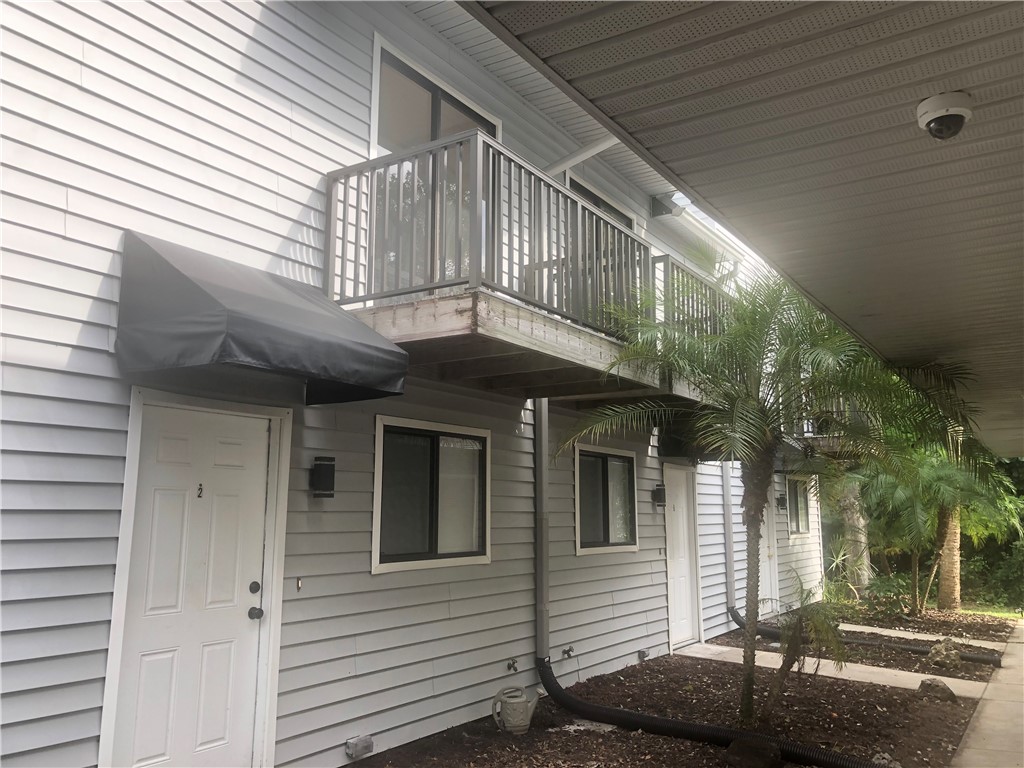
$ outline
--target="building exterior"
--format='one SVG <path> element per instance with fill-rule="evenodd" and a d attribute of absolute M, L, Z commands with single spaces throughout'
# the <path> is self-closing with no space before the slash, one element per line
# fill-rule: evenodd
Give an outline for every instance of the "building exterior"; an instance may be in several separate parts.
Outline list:
<path fill-rule="evenodd" d="M 666 392 L 661 382 L 603 373 L 618 347 L 601 310 L 643 280 L 703 279 L 679 253 L 685 238 L 715 235 L 694 219 L 652 216 L 650 198 L 665 191 L 614 148 L 614 165 L 592 156 L 513 86 L 470 55 L 492 45 L 494 59 L 513 57 L 482 30 L 456 47 L 422 19 L 430 4 L 208 3 L 204 4 L 8 3 L 3 12 L 3 295 L 2 760 L 8 766 L 208 764 L 342 765 L 352 761 L 346 742 L 370 735 L 375 752 L 486 714 L 498 687 L 535 684 L 534 564 L 537 493 L 545 497 L 549 515 L 550 641 L 555 671 L 566 684 L 727 631 L 727 550 L 744 551 L 738 467 L 659 457 L 657 442 L 645 434 L 561 449 L 582 409 L 611 398 Z M 156 306 L 163 283 L 148 277 L 154 299 L 142 303 L 121 278 L 147 248 L 173 266 L 178 248 L 211 260 L 241 294 L 253 268 L 316 288 L 409 354 L 404 395 L 373 400 L 350 379 L 346 396 L 307 406 L 317 370 L 217 363 L 125 370 L 128 302 Z M 776 493 L 791 500 L 768 519 L 762 578 L 768 613 L 796 601 L 796 578 L 815 586 L 821 575 L 820 520 L 814 497 L 782 475 Z M 540 400 L 550 415 L 550 439 L 538 446 L 536 424 Z M 173 321 L 188 327 L 206 311 L 181 309 Z M 735 589 L 743 600 L 743 557 L 735 557 Z M 222 308 L 244 302 L 222 284 Z M 547 172 L 575 153 L 584 164 Z M 333 459 L 333 494 L 320 483 Z M 657 485 L 668 487 L 664 506 L 652 499 Z"/>

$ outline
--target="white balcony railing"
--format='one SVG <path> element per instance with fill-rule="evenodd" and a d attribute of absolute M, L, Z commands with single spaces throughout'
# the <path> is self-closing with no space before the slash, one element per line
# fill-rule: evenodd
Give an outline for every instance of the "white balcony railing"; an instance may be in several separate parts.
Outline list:
<path fill-rule="evenodd" d="M 469 288 L 486 288 L 603 332 L 615 333 L 610 307 L 637 306 L 642 297 L 658 289 L 688 312 L 712 314 L 706 304 L 723 300 L 718 290 L 669 257 L 658 257 L 660 277 L 655 281 L 651 245 L 481 131 L 472 131 L 419 147 L 357 164 L 328 174 L 327 240 L 334 299 L 343 305 L 376 306 L 454 293 Z"/>

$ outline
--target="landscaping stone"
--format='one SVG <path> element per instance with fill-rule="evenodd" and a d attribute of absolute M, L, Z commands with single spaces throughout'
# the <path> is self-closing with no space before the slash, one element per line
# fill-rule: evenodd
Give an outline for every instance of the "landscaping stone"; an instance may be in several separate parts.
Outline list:
<path fill-rule="evenodd" d="M 753 737 L 742 737 L 734 740 L 727 749 L 724 755 L 725 762 L 735 768 L 782 768 L 783 764 L 779 747 L 775 744 Z"/>
<path fill-rule="evenodd" d="M 922 696 L 930 696 L 938 699 L 942 701 L 956 702 L 957 698 L 953 691 L 949 688 L 947 684 L 938 678 L 927 678 L 920 683 L 918 690 Z"/>
<path fill-rule="evenodd" d="M 943 668 L 950 669 L 958 669 L 961 665 L 961 660 L 959 652 L 950 638 L 944 638 L 932 646 L 927 658 L 929 664 Z"/>
<path fill-rule="evenodd" d="M 874 765 L 880 766 L 880 768 L 902 768 L 902 764 L 887 753 L 884 752 L 874 755 L 871 761 Z"/>

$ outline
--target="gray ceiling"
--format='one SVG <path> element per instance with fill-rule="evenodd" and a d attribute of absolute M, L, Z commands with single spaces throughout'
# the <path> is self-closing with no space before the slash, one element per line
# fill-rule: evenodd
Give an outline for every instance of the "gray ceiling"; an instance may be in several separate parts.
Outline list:
<path fill-rule="evenodd" d="M 982 410 L 977 420 L 982 440 L 1003 456 L 1024 454 L 1024 3 L 938 2 L 486 2 L 461 5 L 708 212 L 712 213 L 877 351 L 897 364 L 935 360 L 966 363 L 977 377 L 967 394 Z M 917 126 L 914 108 L 926 97 L 956 89 L 972 94 L 975 114 L 958 138 L 938 143 Z"/>

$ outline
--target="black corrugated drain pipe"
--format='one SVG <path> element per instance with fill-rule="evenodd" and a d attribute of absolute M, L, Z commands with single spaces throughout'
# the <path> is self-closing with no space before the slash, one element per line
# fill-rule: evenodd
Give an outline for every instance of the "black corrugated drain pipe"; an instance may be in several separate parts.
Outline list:
<path fill-rule="evenodd" d="M 844 644 L 851 645 L 892 648 L 920 655 L 928 655 L 932 648 L 897 642 L 889 642 L 877 640 L 870 638 L 851 638 L 840 632 L 840 638 Z M 959 655 L 961 660 L 971 662 L 1001 667 L 1001 659 L 998 655 L 982 653 L 966 652 L 960 651 Z M 781 632 L 779 628 L 770 625 L 758 624 L 757 629 L 758 634 L 774 640 L 781 640 Z M 729 613 L 733 621 L 741 629 L 745 628 L 745 621 L 736 609 L 731 607 Z M 804 637 L 802 641 L 807 644 L 808 639 Z"/>
<path fill-rule="evenodd" d="M 727 747 L 738 738 L 760 741 L 778 746 L 783 760 L 793 763 L 830 768 L 878 768 L 872 761 L 770 736 L 722 726 L 689 722 L 586 702 L 565 691 L 558 682 L 551 668 L 549 657 L 535 659 L 544 689 L 558 705 L 579 716 L 589 720 L 611 724 L 625 729 L 702 742 Z"/>

